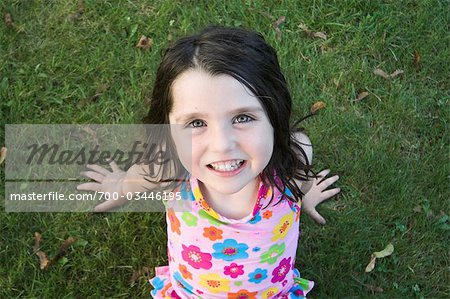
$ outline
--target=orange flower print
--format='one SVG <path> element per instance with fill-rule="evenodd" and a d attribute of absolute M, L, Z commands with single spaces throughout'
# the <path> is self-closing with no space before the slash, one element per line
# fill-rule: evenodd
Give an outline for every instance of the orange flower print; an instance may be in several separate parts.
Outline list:
<path fill-rule="evenodd" d="M 191 279 L 192 281 L 192 273 L 188 271 L 186 266 L 181 264 L 179 266 L 179 270 L 182 275 L 185 279 Z"/>
<path fill-rule="evenodd" d="M 176 232 L 177 234 L 181 235 L 180 228 L 180 222 L 172 208 L 169 208 L 167 211 L 167 215 L 169 219 L 170 223 L 171 230 L 172 232 Z"/>
<path fill-rule="evenodd" d="M 263 218 L 266 219 L 270 219 L 272 216 L 272 211 L 270 210 L 268 210 L 263 213 Z"/>
<path fill-rule="evenodd" d="M 172 284 L 170 281 L 161 291 L 161 296 L 162 294 L 163 298 L 166 298 L 166 293 L 171 286 L 172 288 Z"/>
<path fill-rule="evenodd" d="M 257 292 L 250 292 L 244 289 L 242 289 L 235 293 L 229 293 L 228 295 L 228 299 L 257 299 L 256 296 Z"/>
<path fill-rule="evenodd" d="M 223 231 L 222 230 L 211 226 L 212 227 L 205 227 L 204 230 L 203 236 L 204 236 L 212 241 L 222 239 L 222 235 Z"/>
<path fill-rule="evenodd" d="M 300 217 L 300 213 L 301 209 L 299 205 L 296 205 L 295 210 L 296 210 L 295 213 L 296 213 L 295 222 L 298 222 Z"/>

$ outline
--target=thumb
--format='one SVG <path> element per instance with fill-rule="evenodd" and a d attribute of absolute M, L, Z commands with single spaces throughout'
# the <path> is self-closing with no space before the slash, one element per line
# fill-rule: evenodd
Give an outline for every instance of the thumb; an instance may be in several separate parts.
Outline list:
<path fill-rule="evenodd" d="M 321 225 L 325 225 L 326 224 L 326 220 L 318 213 L 316 209 L 312 209 L 314 210 L 308 211 L 309 216 L 317 223 Z"/>

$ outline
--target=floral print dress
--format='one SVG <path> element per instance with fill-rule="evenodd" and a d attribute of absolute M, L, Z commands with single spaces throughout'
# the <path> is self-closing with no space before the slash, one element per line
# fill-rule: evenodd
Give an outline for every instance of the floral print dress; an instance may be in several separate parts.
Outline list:
<path fill-rule="evenodd" d="M 295 259 L 299 233 L 300 206 L 283 197 L 279 191 L 260 183 L 258 198 L 252 213 L 239 220 L 226 218 L 210 208 L 201 193 L 197 179 L 191 177 L 189 181 L 184 183 L 180 187 L 183 209 L 177 208 L 170 203 L 166 203 L 166 215 L 168 239 L 168 253 L 169 265 L 155 268 L 156 275 L 150 281 L 154 288 L 151 292 L 152 298 L 196 298 L 211 299 L 220 298 L 235 299 L 278 298 L 283 299 L 304 298 L 313 286 L 313 282 L 300 278 L 299 272 L 295 267 Z M 266 207 L 272 196 L 272 192 L 276 192 L 270 206 Z M 280 199 L 280 203 L 275 205 Z"/>

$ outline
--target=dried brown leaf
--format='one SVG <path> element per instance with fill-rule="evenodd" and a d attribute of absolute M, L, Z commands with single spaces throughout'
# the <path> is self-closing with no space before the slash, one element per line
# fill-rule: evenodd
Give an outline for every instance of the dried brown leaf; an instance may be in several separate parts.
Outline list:
<path fill-rule="evenodd" d="M 305 32 L 308 36 L 308 37 L 315 38 L 320 38 L 324 40 L 328 39 L 327 38 L 327 36 L 325 32 L 319 32 L 311 31 L 304 23 L 300 23 L 298 26 L 299 28 Z"/>
<path fill-rule="evenodd" d="M 378 252 L 374 252 L 373 255 L 377 258 L 383 258 L 391 255 L 394 251 L 394 247 L 390 242 L 383 250 Z"/>
<path fill-rule="evenodd" d="M 370 94 L 366 91 L 359 93 L 356 99 L 355 100 L 356 102 L 360 101 L 368 96 Z"/>
<path fill-rule="evenodd" d="M 98 145 L 100 144 L 97 135 L 97 133 L 87 125 L 83 126 L 81 126 L 81 129 L 85 132 L 90 135 L 95 144 Z"/>
<path fill-rule="evenodd" d="M 328 39 L 327 38 L 327 36 L 325 32 L 312 32 L 312 36 L 315 37 L 320 38 L 324 40 Z"/>
<path fill-rule="evenodd" d="M 371 259 L 370 261 L 366 267 L 365 271 L 366 273 L 370 272 L 374 269 L 376 260 L 376 256 L 373 254 L 371 255 Z"/>
<path fill-rule="evenodd" d="M 45 252 L 38 250 L 40 245 L 41 238 L 41 234 L 37 232 L 35 232 L 35 243 L 33 247 L 33 250 L 38 257 L 39 257 L 40 265 L 40 269 L 43 270 L 47 268 L 52 264 L 58 261 L 61 257 L 65 255 L 68 248 L 75 242 L 76 242 L 76 238 L 72 237 L 70 237 L 64 241 L 64 242 L 61 246 L 58 253 L 52 258 L 48 258 Z"/>
<path fill-rule="evenodd" d="M 51 263 L 53 263 L 57 262 L 60 258 L 66 254 L 67 250 L 72 244 L 76 242 L 77 239 L 73 237 L 70 237 L 66 239 L 61 246 L 58 253 L 51 259 Z"/>
<path fill-rule="evenodd" d="M 138 48 L 145 50 L 149 49 L 152 45 L 153 44 L 153 40 L 152 39 L 147 37 L 144 35 L 142 35 L 136 46 Z"/>
<path fill-rule="evenodd" d="M 394 78 L 398 76 L 399 75 L 403 74 L 405 72 L 402 70 L 396 70 L 388 76 L 391 78 Z"/>
<path fill-rule="evenodd" d="M 421 58 L 420 53 L 416 50 L 414 53 L 414 59 L 413 61 L 415 66 L 419 66 L 419 65 Z"/>
<path fill-rule="evenodd" d="M 13 24 L 12 17 L 10 13 L 5 13 L 4 17 L 4 21 L 7 26 L 12 26 Z"/>
<path fill-rule="evenodd" d="M 144 267 L 139 270 L 134 272 L 131 278 L 130 279 L 129 283 L 132 284 L 136 282 L 137 280 L 143 276 L 149 277 L 150 273 L 149 269 L 148 267 Z"/>
<path fill-rule="evenodd" d="M 40 265 L 40 269 L 43 270 L 47 268 L 51 263 L 51 260 L 48 259 L 46 255 L 43 251 L 39 251 L 35 254 L 39 257 Z"/>
<path fill-rule="evenodd" d="M 69 14 L 67 18 L 71 21 L 75 21 L 82 17 L 82 16 L 84 12 L 84 5 L 83 0 L 79 0 L 78 3 L 78 8 L 76 12 L 72 13 Z"/>
<path fill-rule="evenodd" d="M 374 74 L 382 77 L 386 79 L 390 79 L 390 77 L 387 73 L 382 70 L 378 68 L 374 70 Z"/>
<path fill-rule="evenodd" d="M 277 39 L 281 39 L 282 32 L 281 31 L 279 27 L 281 24 L 285 22 L 286 18 L 285 16 L 281 16 L 273 23 L 272 24 L 272 25 L 276 32 Z"/>
<path fill-rule="evenodd" d="M 319 110 L 324 108 L 326 105 L 323 101 L 319 101 L 315 103 L 314 103 L 311 108 L 311 113 L 314 114 Z"/>
<path fill-rule="evenodd" d="M 84 14 L 84 2 L 83 0 L 79 0 L 78 3 L 78 12 L 82 14 L 83 12 Z"/>
<path fill-rule="evenodd" d="M 382 77 L 386 79 L 392 79 L 396 77 L 401 74 L 403 74 L 403 70 L 395 70 L 393 73 L 389 74 L 388 74 L 384 71 L 378 68 L 374 70 L 374 74 L 375 74 Z"/>
<path fill-rule="evenodd" d="M 310 33 L 310 31 L 307 26 L 303 23 L 300 23 L 298 26 L 299 28 L 307 33 Z"/>
<path fill-rule="evenodd" d="M 0 166 L 3 163 L 6 158 L 7 150 L 7 148 L 6 147 L 2 147 L 0 151 Z"/>
<path fill-rule="evenodd" d="M 41 236 L 42 235 L 38 232 L 35 232 L 35 243 L 33 247 L 33 253 L 36 253 L 38 250 L 40 246 Z"/>

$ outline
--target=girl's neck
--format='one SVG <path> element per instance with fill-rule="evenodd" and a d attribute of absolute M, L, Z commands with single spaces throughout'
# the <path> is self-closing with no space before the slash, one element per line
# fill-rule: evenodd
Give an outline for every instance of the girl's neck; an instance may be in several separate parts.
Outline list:
<path fill-rule="evenodd" d="M 237 192 L 232 194 L 226 194 L 220 193 L 210 188 L 209 188 L 200 181 L 198 182 L 201 191 L 205 200 L 211 208 L 221 215 L 230 219 L 240 219 L 248 215 L 252 212 L 257 199 L 260 183 L 259 175 L 253 181 Z"/>

